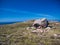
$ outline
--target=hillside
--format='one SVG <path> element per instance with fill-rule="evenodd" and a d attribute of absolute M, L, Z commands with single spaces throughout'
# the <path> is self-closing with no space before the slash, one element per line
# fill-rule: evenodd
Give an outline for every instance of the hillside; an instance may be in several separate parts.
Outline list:
<path fill-rule="evenodd" d="M 52 28 L 49 32 L 41 34 L 44 36 L 40 36 L 36 33 L 32 33 L 31 30 L 26 30 L 27 27 L 32 26 L 33 21 L 29 21 L 27 22 L 16 23 L 14 24 L 4 25 L 0 26 L 0 45 L 60 45 L 60 37 L 54 37 L 53 34 L 60 34 L 60 23 L 55 24 L 57 23 L 50 23 L 49 26 L 52 26 L 57 28 Z"/>

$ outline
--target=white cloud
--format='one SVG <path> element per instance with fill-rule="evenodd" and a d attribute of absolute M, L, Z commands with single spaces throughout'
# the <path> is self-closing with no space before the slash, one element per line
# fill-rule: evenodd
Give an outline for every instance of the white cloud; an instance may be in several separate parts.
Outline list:
<path fill-rule="evenodd" d="M 57 18 L 51 15 L 41 14 L 37 14 L 37 15 L 50 19 L 55 19 Z"/>
<path fill-rule="evenodd" d="M 29 11 L 13 10 L 13 9 L 0 8 L 0 10 L 3 10 L 3 11 L 10 11 L 10 12 L 15 12 L 15 13 L 24 13 L 24 14 L 29 14 L 27 16 L 30 16 L 30 19 L 32 17 L 32 19 L 37 19 L 38 18 L 56 19 L 54 16 L 51 15 L 46 15 L 46 14 L 39 14 L 39 13 L 28 12 Z M 30 13 L 31 15 L 35 15 L 33 16 L 34 17 L 30 16 Z M 17 17 L 17 19 L 16 20 L 21 20 Z M 4 19 L 0 20 L 0 21 L 4 21 Z M 26 20 L 27 20 L 27 17 L 26 17 Z M 9 20 L 12 20 L 8 18 Z M 22 18 L 23 20 L 24 18 Z M 35 17 L 34 16 L 35 16 Z M 6 20 L 7 20 L 7 19 Z"/>

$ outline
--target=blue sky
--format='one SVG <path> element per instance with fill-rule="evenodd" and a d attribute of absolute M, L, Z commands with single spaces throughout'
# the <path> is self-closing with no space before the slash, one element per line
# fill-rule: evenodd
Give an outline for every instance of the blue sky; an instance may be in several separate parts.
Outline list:
<path fill-rule="evenodd" d="M 0 22 L 5 22 L 18 21 L 22 21 L 34 19 L 43 18 L 52 19 L 52 20 L 56 19 L 60 20 L 60 0 L 0 0 Z"/>

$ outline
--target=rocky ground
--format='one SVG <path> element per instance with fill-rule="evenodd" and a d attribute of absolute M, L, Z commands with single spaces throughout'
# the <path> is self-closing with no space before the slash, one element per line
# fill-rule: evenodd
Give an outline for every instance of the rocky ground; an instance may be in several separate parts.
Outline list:
<path fill-rule="evenodd" d="M 54 28 L 50 28 L 52 29 L 48 31 L 49 32 L 39 33 L 35 33 L 31 32 L 35 30 L 34 29 L 30 30 L 32 29 L 27 30 L 26 28 L 29 27 L 31 27 L 33 22 L 31 22 L 27 21 L 29 22 L 24 22 L 20 23 L 12 24 L 0 26 L 0 45 L 60 45 L 60 23 L 50 23 L 49 26 Z"/>

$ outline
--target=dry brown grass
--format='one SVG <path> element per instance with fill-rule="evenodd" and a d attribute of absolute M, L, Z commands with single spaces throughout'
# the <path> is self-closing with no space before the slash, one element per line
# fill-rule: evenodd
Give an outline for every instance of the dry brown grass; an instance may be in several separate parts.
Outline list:
<path fill-rule="evenodd" d="M 18 23 L 9 25 L 5 25 L 0 27 L 0 42 L 4 42 L 2 43 L 0 43 L 0 44 L 13 45 L 60 45 L 60 38 L 57 38 L 53 37 L 53 34 L 57 33 L 55 34 L 60 34 L 60 24 L 58 25 L 53 24 L 55 23 L 50 23 L 50 26 L 55 26 L 56 28 L 57 29 L 52 29 L 47 33 L 43 33 L 42 36 L 40 36 L 36 33 L 32 33 L 31 30 L 26 30 L 26 27 L 31 26 L 32 26 L 32 23 L 30 22 L 25 22 L 23 23 Z M 11 37 L 6 37 L 9 36 Z"/>

